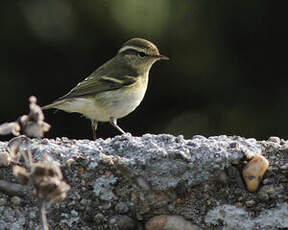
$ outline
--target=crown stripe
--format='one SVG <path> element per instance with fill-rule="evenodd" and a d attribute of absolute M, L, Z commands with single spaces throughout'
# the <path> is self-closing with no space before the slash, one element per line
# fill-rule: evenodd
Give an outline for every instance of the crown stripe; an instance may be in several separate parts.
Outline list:
<path fill-rule="evenodd" d="M 121 53 L 125 51 L 130 49 L 134 50 L 138 52 L 142 51 L 144 49 L 138 48 L 137 50 L 137 47 L 133 46 L 125 46 L 121 48 L 118 52 L 119 53 Z"/>

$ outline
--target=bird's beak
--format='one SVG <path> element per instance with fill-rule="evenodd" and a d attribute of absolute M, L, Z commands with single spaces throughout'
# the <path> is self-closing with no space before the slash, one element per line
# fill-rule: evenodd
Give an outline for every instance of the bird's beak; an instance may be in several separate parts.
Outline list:
<path fill-rule="evenodd" d="M 169 60 L 169 57 L 162 55 L 156 55 L 152 56 L 160 60 Z"/>

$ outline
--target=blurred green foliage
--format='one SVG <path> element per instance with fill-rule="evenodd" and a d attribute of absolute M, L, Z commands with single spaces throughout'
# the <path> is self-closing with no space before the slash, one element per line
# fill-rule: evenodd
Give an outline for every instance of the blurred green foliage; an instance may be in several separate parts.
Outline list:
<path fill-rule="evenodd" d="M 286 118 L 288 114 L 287 105 L 287 76 L 285 45 L 287 41 L 284 35 L 286 31 L 285 7 L 276 2 L 265 0 L 237 1 L 179 0 L 147 0 L 143 1 L 129 0 L 22 0 L 14 1 L 2 0 L 0 4 L 0 66 L 1 104 L 0 123 L 13 120 L 28 110 L 27 103 L 29 95 L 36 95 L 40 104 L 44 105 L 63 95 L 94 70 L 115 54 L 122 43 L 133 37 L 143 37 L 155 43 L 163 54 L 172 58 L 169 62 L 160 62 L 154 65 L 150 73 L 150 84 L 145 99 L 135 112 L 119 121 L 120 126 L 135 135 L 141 135 L 145 133 L 160 133 L 183 134 L 187 138 L 199 133 L 206 136 L 222 134 L 261 138 L 266 138 L 275 135 L 287 138 Z M 81 119 L 78 115 L 61 112 L 55 113 L 48 111 L 45 119 L 53 126 L 47 137 L 66 136 L 73 138 L 91 138 L 89 120 Z M 112 136 L 119 133 L 108 125 L 100 125 L 98 135 L 102 137 Z"/>

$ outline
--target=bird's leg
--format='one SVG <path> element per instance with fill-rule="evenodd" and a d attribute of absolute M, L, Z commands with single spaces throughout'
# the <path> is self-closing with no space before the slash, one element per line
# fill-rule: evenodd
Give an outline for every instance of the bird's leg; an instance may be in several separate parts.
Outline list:
<path fill-rule="evenodd" d="M 110 121 L 111 125 L 121 132 L 123 134 L 125 134 L 125 131 L 120 128 L 117 124 L 117 119 L 113 117 L 110 117 Z"/>
<path fill-rule="evenodd" d="M 91 120 L 91 124 L 93 135 L 93 140 L 96 140 L 96 132 L 98 124 L 98 121 L 96 120 Z"/>

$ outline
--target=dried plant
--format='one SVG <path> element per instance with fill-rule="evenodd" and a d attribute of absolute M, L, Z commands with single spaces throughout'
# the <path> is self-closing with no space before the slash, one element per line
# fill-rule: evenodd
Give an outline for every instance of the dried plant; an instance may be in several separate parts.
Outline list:
<path fill-rule="evenodd" d="M 0 150 L 0 167 L 3 166 L 7 166 L 9 165 L 11 161 L 11 157 L 9 153 L 10 152 L 5 151 L 1 149 Z"/>
<path fill-rule="evenodd" d="M 27 157 L 24 157 L 24 161 L 30 161 L 24 165 L 31 166 L 27 168 L 17 165 L 13 166 L 13 173 L 17 178 L 21 184 L 26 185 L 32 184 L 33 190 L 33 194 L 35 194 L 40 201 L 40 209 L 42 229 L 44 230 L 48 230 L 47 212 L 46 209 L 48 204 L 59 202 L 63 200 L 67 195 L 68 191 L 70 190 L 70 186 L 63 180 L 63 176 L 60 168 L 60 164 L 48 156 L 43 156 L 43 161 L 33 162 L 32 154 L 28 151 L 21 155 Z"/>
<path fill-rule="evenodd" d="M 3 152 L 0 152 L 0 164 L 7 165 L 12 161 L 15 165 L 13 167 L 13 174 L 15 175 L 22 185 L 30 185 L 33 189 L 33 194 L 40 200 L 40 211 L 42 230 L 48 230 L 47 212 L 46 210 L 48 205 L 52 203 L 61 202 L 66 196 L 71 187 L 63 180 L 63 176 L 60 168 L 60 164 L 45 154 L 42 161 L 34 162 L 33 155 L 29 147 L 23 150 L 23 146 L 32 141 L 29 137 L 33 137 L 40 138 L 50 129 L 50 125 L 44 121 L 44 116 L 40 107 L 36 104 L 37 100 L 34 96 L 29 97 L 30 106 L 30 111 L 28 115 L 24 115 L 18 118 L 16 121 L 0 125 L 0 135 L 14 134 L 16 137 L 10 140 L 7 146 L 7 151 Z M 4 188 L 2 190 L 9 194 L 18 194 L 23 190 L 11 183 L 3 181 Z M 21 136 L 19 136 L 20 134 L 25 134 Z"/>
<path fill-rule="evenodd" d="M 0 135 L 4 135 L 13 134 L 15 136 L 21 135 L 20 134 L 20 126 L 18 122 L 7 122 L 0 125 Z"/>
<path fill-rule="evenodd" d="M 62 201 L 66 197 L 68 190 L 69 192 L 70 187 L 67 183 L 63 181 L 63 176 L 60 167 L 59 163 L 55 161 L 50 157 L 44 155 L 43 161 L 32 163 L 31 168 L 27 169 L 18 165 L 13 167 L 13 173 L 19 180 L 22 184 L 27 185 L 30 183 L 32 184 L 34 189 L 33 192 L 37 197 L 43 201 L 49 202 L 53 202 L 53 203 Z"/>
<path fill-rule="evenodd" d="M 16 136 L 21 135 L 19 134 L 24 134 L 29 137 L 34 137 L 39 138 L 43 137 L 44 133 L 50 130 L 50 125 L 44 121 L 44 116 L 40 106 L 37 105 L 37 100 L 35 96 L 31 96 L 29 99 L 30 105 L 29 104 L 30 110 L 30 111 L 29 115 L 23 115 L 13 122 L 5 123 L 1 125 L 0 126 L 0 135 L 5 135 L 12 134 Z"/>

